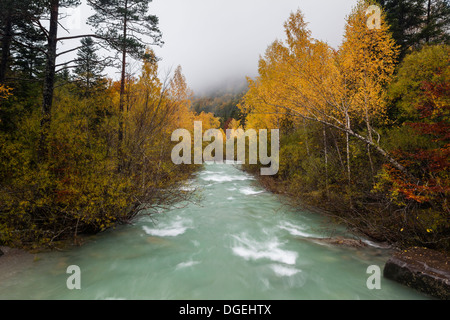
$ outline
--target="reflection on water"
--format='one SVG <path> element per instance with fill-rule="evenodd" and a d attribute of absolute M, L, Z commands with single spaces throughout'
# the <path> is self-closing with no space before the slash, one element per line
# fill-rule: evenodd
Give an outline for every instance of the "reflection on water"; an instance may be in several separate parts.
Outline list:
<path fill-rule="evenodd" d="M 367 269 L 370 265 L 379 265 L 382 269 L 390 252 L 372 245 L 359 249 L 332 246 L 316 240 L 341 233 L 341 229 L 329 224 L 320 216 L 296 210 L 282 203 L 278 197 L 265 191 L 257 185 L 254 178 L 230 165 L 208 165 L 188 187 L 198 187 L 204 198 L 200 205 L 193 204 L 138 220 L 134 225 L 121 227 L 91 238 L 84 246 L 63 252 L 41 253 L 32 266 L 0 283 L 0 299 L 258 299 L 426 299 L 427 297 L 391 281 L 382 278 L 382 290 L 369 290 L 366 285 Z M 81 270 L 81 290 L 69 290 L 66 286 L 68 265 L 78 265 Z"/>

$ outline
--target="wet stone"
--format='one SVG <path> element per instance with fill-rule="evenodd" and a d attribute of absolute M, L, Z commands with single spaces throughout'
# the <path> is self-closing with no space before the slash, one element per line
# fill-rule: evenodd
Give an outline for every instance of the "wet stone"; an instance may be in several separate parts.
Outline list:
<path fill-rule="evenodd" d="M 387 262 L 384 268 L 384 277 L 398 282 L 409 287 L 436 298 L 446 300 L 450 300 L 450 257 L 445 253 L 425 248 L 414 247 L 410 249 L 395 253 Z"/>

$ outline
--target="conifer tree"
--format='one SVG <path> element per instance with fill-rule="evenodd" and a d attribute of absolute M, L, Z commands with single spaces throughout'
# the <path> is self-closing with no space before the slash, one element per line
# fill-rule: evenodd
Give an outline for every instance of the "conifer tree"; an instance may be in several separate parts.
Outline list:
<path fill-rule="evenodd" d="M 378 3 L 382 6 L 394 38 L 401 47 L 401 57 L 403 58 L 409 50 L 419 48 L 422 44 L 439 43 L 449 43 L 450 39 L 449 31 L 450 25 L 450 3 L 446 0 L 379 0 Z"/>
<path fill-rule="evenodd" d="M 18 67 L 18 69 L 25 72 L 32 77 L 35 73 L 35 69 L 42 63 L 43 53 L 44 50 L 42 44 L 45 39 L 38 29 L 39 21 L 45 10 L 44 2 L 29 0 L 14 1 L 12 0 L 2 0 L 0 3 L 0 49 L 1 53 L 0 58 L 0 83 L 5 83 L 7 77 L 7 73 L 14 67 Z"/>
<path fill-rule="evenodd" d="M 82 47 L 78 50 L 77 57 L 77 66 L 74 71 L 78 86 L 82 89 L 84 97 L 90 96 L 96 87 L 100 85 L 103 78 L 102 72 L 104 71 L 105 67 L 96 53 L 97 48 L 95 47 L 95 43 L 91 37 L 86 37 L 81 40 Z"/>

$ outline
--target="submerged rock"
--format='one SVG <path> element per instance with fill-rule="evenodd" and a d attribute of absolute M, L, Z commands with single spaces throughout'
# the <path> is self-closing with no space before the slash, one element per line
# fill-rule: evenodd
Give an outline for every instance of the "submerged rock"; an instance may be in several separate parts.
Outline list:
<path fill-rule="evenodd" d="M 395 253 L 388 261 L 384 268 L 384 277 L 398 282 L 402 284 L 439 299 L 450 300 L 450 258 L 447 254 L 430 249 L 414 247 L 410 249 Z"/>

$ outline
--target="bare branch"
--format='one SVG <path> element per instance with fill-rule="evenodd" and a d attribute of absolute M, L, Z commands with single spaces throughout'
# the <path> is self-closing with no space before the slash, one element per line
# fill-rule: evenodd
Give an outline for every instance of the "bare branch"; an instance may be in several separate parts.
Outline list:
<path fill-rule="evenodd" d="M 63 29 L 69 34 L 70 34 L 70 31 L 66 28 L 58 21 L 58 25 Z"/>
<path fill-rule="evenodd" d="M 80 60 L 78 59 L 72 59 L 72 60 L 62 63 L 55 65 L 55 67 L 59 67 L 65 65 L 75 62 L 77 62 Z"/>
<path fill-rule="evenodd" d="M 89 37 L 105 40 L 110 40 L 107 38 L 103 37 L 96 34 L 84 34 L 86 35 L 81 35 L 69 36 L 65 37 L 57 38 L 57 42 L 58 41 L 70 40 L 75 39 Z"/>
<path fill-rule="evenodd" d="M 70 69 L 78 67 L 76 66 L 66 66 L 64 67 L 59 69 L 54 72 L 57 73 L 58 73 L 67 69 Z"/>
<path fill-rule="evenodd" d="M 26 44 L 16 40 L 15 38 L 12 38 L 12 42 L 13 42 L 18 45 L 29 49 L 36 50 L 41 52 L 47 56 L 48 56 L 48 53 L 44 50 L 42 48 L 31 45 L 30 44 Z"/>
<path fill-rule="evenodd" d="M 65 54 L 72 52 L 81 48 L 82 48 L 82 46 L 78 46 L 78 47 L 68 50 L 62 52 L 57 54 L 56 57 L 58 57 Z"/>

